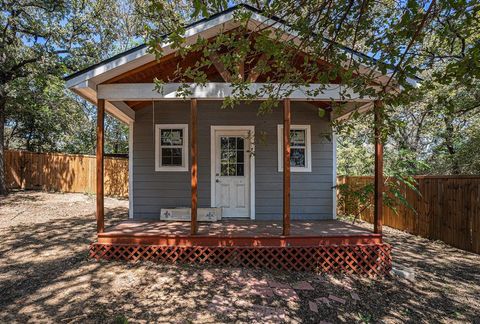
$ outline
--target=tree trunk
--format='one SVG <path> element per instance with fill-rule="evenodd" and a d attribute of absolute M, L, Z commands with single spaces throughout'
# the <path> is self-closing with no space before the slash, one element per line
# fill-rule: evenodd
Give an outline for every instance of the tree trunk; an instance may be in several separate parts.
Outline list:
<path fill-rule="evenodd" d="M 460 165 L 458 160 L 457 153 L 457 152 L 454 146 L 454 129 L 453 122 L 452 118 L 444 117 L 444 121 L 446 129 L 444 138 L 445 144 L 446 147 L 449 154 L 449 158 L 451 163 L 451 168 L 450 172 L 455 175 L 457 175 L 461 173 Z"/>
<path fill-rule="evenodd" d="M 30 130 L 28 134 L 25 146 L 26 151 L 32 152 L 34 151 L 32 147 L 31 142 L 33 135 L 33 129 L 30 129 Z"/>
<path fill-rule="evenodd" d="M 6 181 L 5 158 L 5 148 L 4 144 L 5 144 L 4 140 L 5 132 L 4 134 L 6 116 L 5 115 L 6 97 L 0 94 L 0 195 L 6 195 L 7 193 Z"/>

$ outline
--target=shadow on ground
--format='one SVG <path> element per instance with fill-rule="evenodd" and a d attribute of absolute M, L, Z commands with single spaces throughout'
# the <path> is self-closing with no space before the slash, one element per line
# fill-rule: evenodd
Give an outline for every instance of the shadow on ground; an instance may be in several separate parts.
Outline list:
<path fill-rule="evenodd" d="M 21 224 L 0 229 L 0 322 L 52 321 L 91 322 L 114 323 L 127 319 L 132 321 L 187 322 L 296 322 L 317 323 L 321 321 L 334 322 L 370 322 L 383 321 L 387 322 L 422 321 L 459 322 L 474 321 L 480 310 L 480 256 L 458 250 L 442 244 L 422 239 L 394 230 L 387 230 L 387 239 L 394 247 L 395 262 L 414 271 L 416 280 L 408 281 L 401 278 L 373 279 L 339 275 L 322 275 L 251 270 L 157 264 L 148 262 L 135 264 L 116 262 L 97 262 L 87 258 L 88 245 L 95 237 L 94 215 L 90 212 L 83 215 L 52 217 L 47 221 Z M 127 207 L 112 207 L 107 211 L 107 225 L 127 218 Z M 308 283 L 312 289 L 295 287 L 298 282 Z"/>

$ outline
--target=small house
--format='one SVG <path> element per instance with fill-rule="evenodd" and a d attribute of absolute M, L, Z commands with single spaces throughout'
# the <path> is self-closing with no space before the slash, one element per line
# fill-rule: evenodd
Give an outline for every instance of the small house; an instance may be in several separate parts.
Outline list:
<path fill-rule="evenodd" d="M 67 85 L 70 90 L 96 105 L 98 109 L 97 146 L 97 218 L 98 240 L 91 245 L 91 256 L 96 258 L 131 260 L 154 260 L 168 262 L 192 262 L 302 270 L 342 271 L 373 274 L 385 274 L 391 269 L 390 246 L 382 241 L 381 221 L 382 205 L 382 144 L 377 133 L 375 168 L 376 172 L 375 227 L 374 232 L 336 220 L 336 158 L 335 135 L 332 131 L 331 119 L 346 118 L 353 110 L 366 111 L 381 107 L 381 103 L 372 98 L 359 96 L 351 90 L 347 99 L 341 95 L 341 81 L 322 86 L 323 90 L 313 96 L 299 90 L 280 100 L 280 108 L 261 116 L 257 114 L 262 97 L 231 109 L 222 109 L 222 100 L 231 94 L 231 81 L 218 61 L 207 73 L 209 79 L 206 84 L 187 84 L 191 93 L 185 98 L 178 97 L 179 83 L 165 83 L 161 92 L 155 90 L 154 78 L 167 80 L 177 64 L 194 64 L 198 57 L 190 56 L 181 61 L 169 44 L 163 44 L 163 57 L 158 60 L 142 45 L 110 58 L 67 77 Z M 105 229 L 103 197 L 104 122 L 105 112 L 129 125 L 129 220 Z M 210 39 L 221 33 L 237 27 L 234 16 L 235 7 L 190 25 L 185 28 L 185 43 L 193 42 L 199 37 Z M 266 26 L 289 34 L 284 21 L 274 17 L 264 17 L 261 12 L 244 5 L 242 10 L 252 10 L 251 27 Z M 242 75 L 254 91 L 269 79 L 259 74 L 252 67 Z M 330 110 L 334 101 L 341 101 L 346 108 L 341 116 Z M 378 84 L 386 83 L 390 76 L 378 74 Z M 317 114 L 319 106 L 328 113 L 321 117 Z M 321 85 L 311 83 L 307 88 L 314 89 Z M 352 55 L 365 55 L 351 51 Z"/>

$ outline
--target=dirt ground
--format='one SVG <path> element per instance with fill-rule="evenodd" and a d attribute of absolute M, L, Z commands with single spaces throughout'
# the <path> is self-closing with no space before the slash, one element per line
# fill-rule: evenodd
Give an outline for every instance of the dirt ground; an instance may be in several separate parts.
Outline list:
<path fill-rule="evenodd" d="M 94 197 L 81 194 L 58 194 L 35 192 L 16 192 L 0 200 L 0 323 L 25 322 L 137 323 L 156 322 L 204 322 L 208 323 L 229 322 L 303 322 L 308 323 L 335 322 L 445 322 L 480 322 L 480 256 L 450 247 L 440 242 L 434 242 L 387 228 L 384 239 L 394 246 L 393 256 L 396 267 L 405 268 L 414 273 L 415 278 L 411 280 L 396 276 L 384 279 L 375 279 L 344 275 L 320 275 L 309 273 L 293 273 L 162 264 L 146 263 L 97 262 L 87 258 L 88 244 L 95 238 Z M 127 217 L 128 201 L 108 198 L 106 202 L 108 225 Z"/>

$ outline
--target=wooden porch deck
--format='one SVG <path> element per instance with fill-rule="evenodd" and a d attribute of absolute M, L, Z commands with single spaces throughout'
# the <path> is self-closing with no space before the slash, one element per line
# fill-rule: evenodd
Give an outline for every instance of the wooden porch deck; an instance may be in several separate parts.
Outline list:
<path fill-rule="evenodd" d="M 373 244 L 382 242 L 382 235 L 373 233 L 361 227 L 337 220 L 311 221 L 292 221 L 291 226 L 291 234 L 287 236 L 282 236 L 282 223 L 269 221 L 235 220 L 227 220 L 211 223 L 199 223 L 197 235 L 190 235 L 190 222 L 139 221 L 126 221 L 106 229 L 103 233 L 98 233 L 98 243 L 140 244 L 170 245 L 181 246 L 194 246 L 198 245 L 207 246 L 313 246 L 329 244 Z"/>
<path fill-rule="evenodd" d="M 198 231 L 196 235 L 191 235 L 189 222 L 126 221 L 113 226 L 98 234 L 98 241 L 90 245 L 90 257 L 97 259 L 132 261 L 151 261 L 171 263 L 189 263 L 264 268 L 280 270 L 339 272 L 356 273 L 362 275 L 387 275 L 391 269 L 390 245 L 383 243 L 381 234 L 376 234 L 357 226 L 336 220 L 320 221 L 292 221 L 291 226 L 291 235 L 282 236 L 282 222 L 239 220 L 230 220 L 213 223 L 198 223 Z"/>

